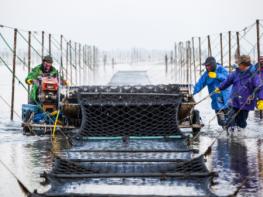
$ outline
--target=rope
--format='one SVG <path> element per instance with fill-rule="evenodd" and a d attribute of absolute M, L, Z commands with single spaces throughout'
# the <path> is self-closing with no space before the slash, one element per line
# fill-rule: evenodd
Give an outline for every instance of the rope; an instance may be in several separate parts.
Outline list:
<path fill-rule="evenodd" d="M 60 113 L 59 109 L 57 113 L 57 114 L 54 125 L 52 133 L 52 136 L 54 139 L 55 135 L 56 129 L 59 115 Z"/>
<path fill-rule="evenodd" d="M 0 24 L 1 29 L 2 28 L 6 28 L 14 30 L 18 28 L 15 28 L 13 27 Z M 28 30 L 21 29 L 19 28 L 20 31 L 28 32 Z"/>

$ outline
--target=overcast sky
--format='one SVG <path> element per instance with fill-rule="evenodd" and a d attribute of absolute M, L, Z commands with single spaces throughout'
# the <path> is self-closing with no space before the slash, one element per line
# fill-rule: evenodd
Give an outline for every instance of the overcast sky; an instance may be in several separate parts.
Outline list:
<path fill-rule="evenodd" d="M 0 24 L 12 26 L 25 29 L 36 30 L 44 30 L 51 33 L 62 34 L 67 38 L 83 43 L 94 44 L 104 49 L 130 48 L 135 46 L 145 48 L 164 49 L 168 49 L 172 48 L 174 41 L 186 40 L 194 36 L 205 36 L 210 33 L 224 32 L 230 30 L 238 30 L 253 23 L 257 19 L 263 19 L 263 0 L 0 0 Z"/>

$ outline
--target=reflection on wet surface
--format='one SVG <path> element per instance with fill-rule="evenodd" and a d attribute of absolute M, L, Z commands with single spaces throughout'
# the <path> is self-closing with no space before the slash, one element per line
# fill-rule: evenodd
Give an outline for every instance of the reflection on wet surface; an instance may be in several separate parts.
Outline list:
<path fill-rule="evenodd" d="M 215 179 L 216 185 L 212 186 L 215 193 L 219 195 L 226 195 L 232 193 L 239 184 L 247 177 L 247 180 L 239 194 L 241 196 L 260 196 L 262 192 L 263 178 L 263 141 L 259 126 L 255 127 L 249 125 L 250 130 L 246 130 L 235 136 L 228 136 L 224 134 L 220 135 L 213 147 L 211 155 L 207 159 L 207 165 L 210 170 L 218 172 L 219 177 Z M 52 156 L 50 149 L 52 148 L 49 136 L 42 137 L 34 136 L 27 137 L 22 135 L 18 123 L 5 123 L 1 122 L 0 145 L 1 153 L 0 158 L 31 190 L 37 188 L 39 192 L 46 191 L 50 186 L 43 186 L 39 183 L 43 181 L 38 175 L 44 171 L 49 171 L 52 166 Z M 94 179 L 87 185 L 91 186 L 84 190 L 84 184 L 72 184 L 67 187 L 61 188 L 67 191 L 79 191 L 100 192 L 102 187 L 104 192 L 110 192 L 114 193 L 118 192 L 123 193 L 130 191 L 130 193 L 146 193 L 151 194 L 155 193 L 168 194 L 180 194 L 180 192 L 186 191 L 201 195 L 202 191 L 197 185 L 187 182 L 176 183 L 172 181 L 152 181 L 152 184 L 140 185 L 141 180 L 131 179 L 126 181 L 124 185 L 119 184 L 120 180 L 117 179 L 104 182 Z M 2 196 L 23 196 L 21 190 L 14 179 L 2 165 L 0 165 L 0 189 Z M 215 128 L 213 132 L 206 128 L 202 131 L 207 134 L 201 135 L 199 141 L 195 146 L 200 148 L 200 152 L 205 151 L 207 147 L 220 132 L 220 128 Z M 65 146 L 65 142 L 62 140 L 54 144 L 53 151 L 59 151 Z M 254 115 L 251 113 L 250 121 L 254 119 Z"/>

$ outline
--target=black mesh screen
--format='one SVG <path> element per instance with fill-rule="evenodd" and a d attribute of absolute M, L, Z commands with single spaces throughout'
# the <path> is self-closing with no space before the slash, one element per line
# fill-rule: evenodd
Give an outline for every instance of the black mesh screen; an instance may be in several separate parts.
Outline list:
<path fill-rule="evenodd" d="M 70 149 L 60 153 L 55 157 L 53 168 L 50 172 L 43 174 L 43 177 L 51 184 L 51 188 L 46 192 L 42 194 L 32 194 L 32 196 L 127 196 L 116 194 L 92 194 L 88 191 L 83 193 L 83 188 L 87 188 L 96 184 L 103 183 L 109 185 L 134 185 L 134 179 L 144 185 L 161 184 L 165 181 L 179 186 L 184 183 L 186 188 L 192 186 L 197 192 L 198 196 L 215 196 L 209 189 L 210 180 L 214 175 L 214 173 L 209 172 L 205 165 L 205 161 L 203 156 L 193 157 L 193 150 L 188 146 L 187 139 L 181 133 L 178 127 L 178 110 L 182 101 L 183 96 L 182 91 L 183 86 L 177 85 L 158 85 L 156 86 L 125 86 L 120 87 L 106 86 L 91 86 L 75 87 L 71 88 L 69 99 L 72 102 L 76 102 L 81 106 L 82 116 L 82 123 L 76 138 L 77 143 Z M 84 137 L 107 137 L 122 136 L 124 140 L 112 140 L 112 138 L 99 139 L 81 138 Z M 168 138 L 168 137 L 155 139 L 150 136 L 172 136 L 170 135 L 181 135 L 174 138 Z M 126 136 L 149 136 L 149 139 L 143 138 L 126 138 Z M 128 196 L 147 196 L 149 195 L 129 195 Z"/>
<path fill-rule="evenodd" d="M 80 135 L 83 136 L 163 136 L 179 134 L 180 132 L 178 126 L 178 110 L 182 97 L 180 94 L 167 95 L 163 94 L 129 93 L 125 94 L 121 93 L 79 93 L 79 101 L 82 111 L 82 122 L 80 130 Z"/>

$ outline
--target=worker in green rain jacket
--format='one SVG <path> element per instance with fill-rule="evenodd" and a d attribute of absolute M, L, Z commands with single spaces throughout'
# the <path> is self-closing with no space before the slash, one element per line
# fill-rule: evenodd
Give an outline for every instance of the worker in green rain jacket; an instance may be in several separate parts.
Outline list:
<path fill-rule="evenodd" d="M 39 77 L 44 76 L 58 77 L 58 72 L 56 68 L 52 66 L 53 60 L 51 56 L 45 56 L 42 61 L 42 64 L 39 65 L 32 69 L 32 70 L 28 75 L 25 80 L 28 85 L 33 85 L 33 86 L 30 93 L 30 103 L 34 104 L 38 101 L 37 99 L 38 89 L 38 85 L 34 83 L 33 84 L 34 80 L 38 80 Z"/>

